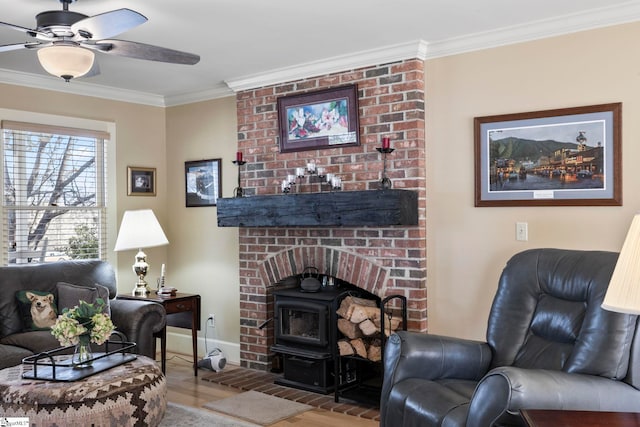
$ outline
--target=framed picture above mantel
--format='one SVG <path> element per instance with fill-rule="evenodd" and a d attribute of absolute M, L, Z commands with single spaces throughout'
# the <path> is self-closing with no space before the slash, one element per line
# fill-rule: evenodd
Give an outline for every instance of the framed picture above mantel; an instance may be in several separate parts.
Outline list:
<path fill-rule="evenodd" d="M 359 117 L 357 85 L 347 85 L 323 90 L 280 97 L 277 101 L 280 141 L 280 149 L 281 153 L 318 149 L 352 146 L 360 145 L 359 130 Z"/>
<path fill-rule="evenodd" d="M 475 207 L 506 206 L 622 206 L 621 114 L 622 103 L 612 103 L 571 108 L 481 117 L 474 118 L 475 160 Z"/>

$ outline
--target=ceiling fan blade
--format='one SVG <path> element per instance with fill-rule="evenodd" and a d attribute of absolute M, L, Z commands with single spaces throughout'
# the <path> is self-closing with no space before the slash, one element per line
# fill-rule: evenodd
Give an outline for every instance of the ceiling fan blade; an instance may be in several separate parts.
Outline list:
<path fill-rule="evenodd" d="M 97 49 L 105 53 L 132 58 L 162 62 L 189 65 L 193 65 L 199 62 L 201 56 L 193 54 L 151 45 L 128 41 L 111 39 L 113 40 L 101 40 L 92 45 Z M 92 47 L 90 45 L 83 43 L 83 46 Z"/>
<path fill-rule="evenodd" d="M 115 36 L 142 24 L 146 22 L 148 18 L 137 12 L 126 8 L 122 8 L 89 17 L 81 20 L 71 25 L 72 31 L 84 38 L 89 39 L 98 40 Z"/>
<path fill-rule="evenodd" d="M 94 60 L 92 67 L 86 74 L 81 77 L 85 78 L 92 77 L 100 74 L 100 68 L 97 60 Z"/>
<path fill-rule="evenodd" d="M 22 32 L 27 34 L 30 36 L 34 37 L 39 34 L 45 37 L 49 37 L 49 34 L 45 33 L 43 33 L 37 30 L 24 27 L 13 24 L 2 22 L 0 22 L 0 26 L 2 26 Z"/>
<path fill-rule="evenodd" d="M 17 50 L 22 49 L 28 49 L 32 48 L 39 47 L 41 44 L 37 42 L 32 42 L 34 43 L 21 43 L 4 45 L 0 45 L 0 52 L 5 52 Z"/>

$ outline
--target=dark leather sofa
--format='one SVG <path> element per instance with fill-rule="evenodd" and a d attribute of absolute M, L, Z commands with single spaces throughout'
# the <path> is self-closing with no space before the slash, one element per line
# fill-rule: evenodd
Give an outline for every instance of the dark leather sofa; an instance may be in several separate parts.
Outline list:
<path fill-rule="evenodd" d="M 24 326 L 15 295 L 18 290 L 35 290 L 56 293 L 58 283 L 63 282 L 82 287 L 93 288 L 97 284 L 107 288 L 112 321 L 118 330 L 124 334 L 127 340 L 136 343 L 136 352 L 155 359 L 153 334 L 161 331 L 166 323 L 166 313 L 163 306 L 152 302 L 115 299 L 117 292 L 115 273 L 111 265 L 105 262 L 91 260 L 89 261 L 64 261 L 42 264 L 29 264 L 0 267 L 0 369 L 20 364 L 23 358 L 36 353 L 60 347 L 59 342 L 51 335 L 50 331 L 24 331 Z"/>
<path fill-rule="evenodd" d="M 618 254 L 610 252 L 549 249 L 536 249 L 519 253 L 509 260 L 502 274 L 489 316 L 486 342 L 409 332 L 400 332 L 392 336 L 386 344 L 384 358 L 384 375 L 381 402 L 381 427 L 418 426 L 510 426 L 523 424 L 519 414 L 520 409 L 550 409 L 640 412 L 640 342 L 636 316 L 605 311 L 601 306 Z"/>

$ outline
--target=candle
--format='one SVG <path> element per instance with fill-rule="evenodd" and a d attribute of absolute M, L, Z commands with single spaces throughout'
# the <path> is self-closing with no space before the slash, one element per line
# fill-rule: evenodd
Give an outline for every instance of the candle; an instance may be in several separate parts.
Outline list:
<path fill-rule="evenodd" d="M 336 176 L 332 177 L 332 187 L 335 189 L 340 189 L 341 187 L 341 178 Z"/>
<path fill-rule="evenodd" d="M 307 170 L 311 173 L 315 172 L 316 168 L 316 164 L 314 162 L 311 162 L 307 163 Z"/>
<path fill-rule="evenodd" d="M 161 277 L 163 278 L 165 275 L 165 266 L 164 262 L 161 266 Z"/>
<path fill-rule="evenodd" d="M 390 138 L 388 137 L 383 137 L 382 140 L 382 149 L 389 149 L 390 147 Z"/>
<path fill-rule="evenodd" d="M 236 161 L 238 162 L 242 162 L 243 160 L 243 153 L 240 151 L 239 150 L 236 154 Z"/>

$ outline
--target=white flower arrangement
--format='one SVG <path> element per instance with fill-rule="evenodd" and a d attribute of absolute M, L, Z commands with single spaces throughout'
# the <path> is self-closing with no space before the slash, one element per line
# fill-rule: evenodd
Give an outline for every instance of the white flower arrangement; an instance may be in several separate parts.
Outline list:
<path fill-rule="evenodd" d="M 85 337 L 90 336 L 90 342 L 95 343 L 99 345 L 104 343 L 110 336 L 115 328 L 110 318 L 103 311 L 105 305 L 104 300 L 98 298 L 95 304 L 91 304 L 81 300 L 78 305 L 71 309 L 65 308 L 62 313 L 58 317 L 51 330 L 52 335 L 59 341 L 62 346 L 76 345 L 81 341 L 81 336 Z"/>

